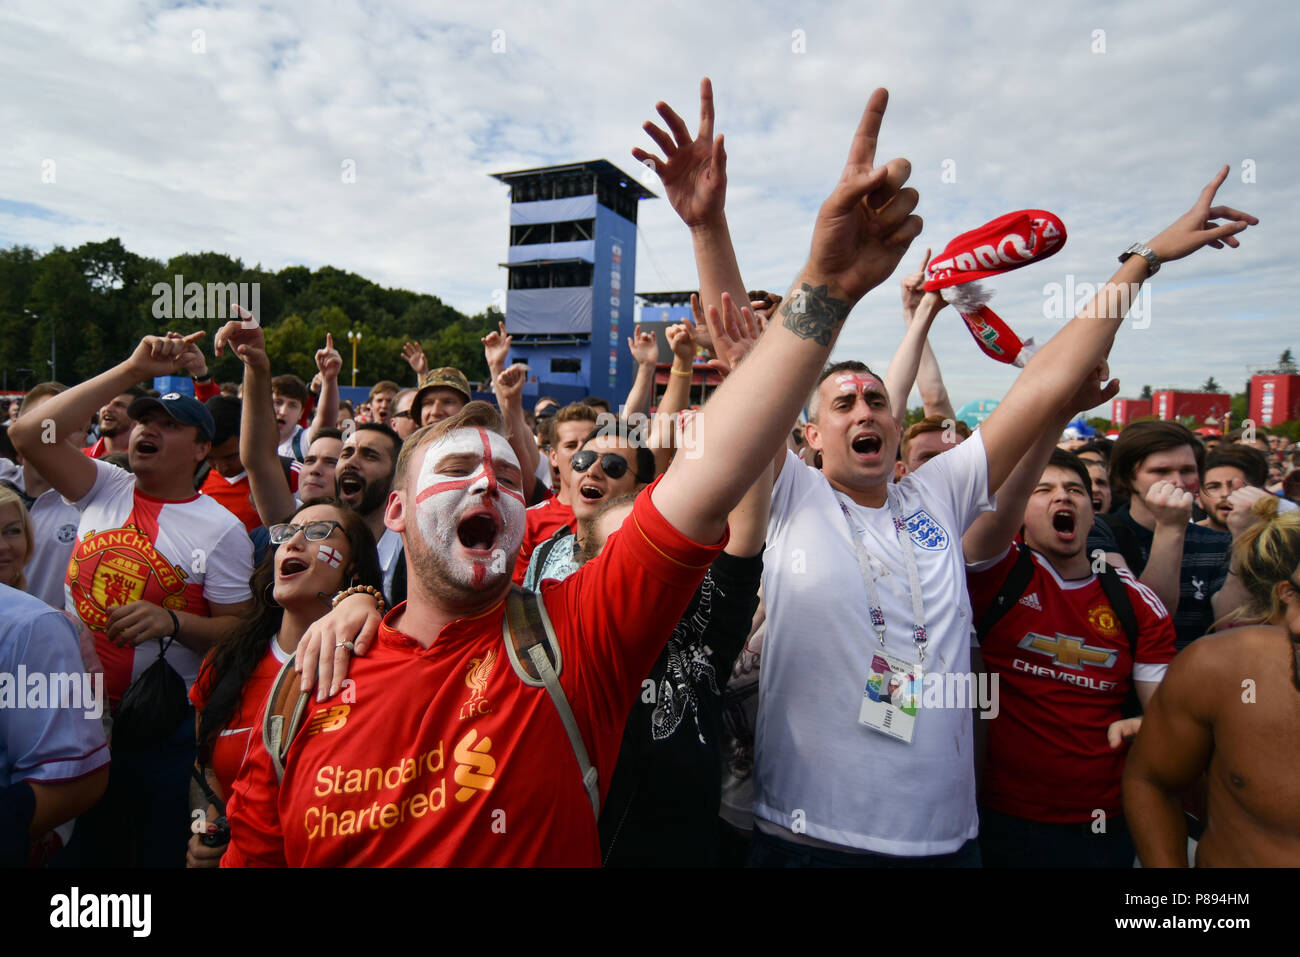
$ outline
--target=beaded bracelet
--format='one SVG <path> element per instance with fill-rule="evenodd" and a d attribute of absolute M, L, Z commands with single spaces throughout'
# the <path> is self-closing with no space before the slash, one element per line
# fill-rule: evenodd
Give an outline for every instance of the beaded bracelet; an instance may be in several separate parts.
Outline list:
<path fill-rule="evenodd" d="M 376 601 L 380 615 L 384 615 L 387 610 L 387 604 L 380 590 L 373 586 L 365 585 L 356 585 L 338 593 L 333 597 L 331 607 L 336 608 L 342 600 L 355 594 L 368 594 Z"/>

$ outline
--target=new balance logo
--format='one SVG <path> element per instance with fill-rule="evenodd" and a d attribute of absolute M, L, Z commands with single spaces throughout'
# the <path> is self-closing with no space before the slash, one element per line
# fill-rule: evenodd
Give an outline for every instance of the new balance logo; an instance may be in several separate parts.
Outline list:
<path fill-rule="evenodd" d="M 315 712 L 308 725 L 307 732 L 309 736 L 324 732 L 331 732 L 342 728 L 346 723 L 350 709 L 350 705 L 338 705 L 319 709 Z"/>
<path fill-rule="evenodd" d="M 1042 606 L 1036 592 L 1033 592 L 1021 598 L 1018 603 L 1037 611 L 1043 611 Z"/>

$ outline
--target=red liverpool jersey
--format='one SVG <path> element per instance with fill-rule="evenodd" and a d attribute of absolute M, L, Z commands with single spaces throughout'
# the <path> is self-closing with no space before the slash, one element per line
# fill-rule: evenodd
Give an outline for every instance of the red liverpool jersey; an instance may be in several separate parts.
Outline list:
<path fill-rule="evenodd" d="M 981 801 L 995 811 L 1043 823 L 1089 821 L 1098 807 L 1108 814 L 1122 814 L 1121 781 L 1127 746 L 1112 750 L 1107 742 L 1107 727 L 1119 718 L 1133 676 L 1142 681 L 1159 681 L 1175 653 L 1173 623 L 1157 596 L 1124 569 L 1119 570 L 1139 625 L 1138 657 L 1135 668 L 1127 636 L 1096 575 L 1080 580 L 1062 580 L 1046 559 L 1034 553 L 1034 574 L 1021 597 L 981 642 L 986 670 L 999 675 L 997 716 L 990 723 Z M 980 621 L 1014 564 L 1021 544 L 1015 543 L 1001 559 L 967 571 L 975 623 Z"/>
<path fill-rule="evenodd" d="M 427 650 L 400 631 L 405 604 L 388 614 L 371 654 L 353 661 L 347 688 L 325 703 L 313 703 L 287 757 L 285 775 L 278 788 L 266 749 L 257 746 L 236 781 L 228 808 L 233 840 L 221 866 L 599 866 L 597 823 L 568 738 L 546 689 L 523 685 L 509 663 L 502 632 L 503 601 L 481 615 L 450 622 Z M 647 491 L 638 497 L 632 514 L 598 557 L 565 581 L 547 583 L 543 590 L 562 654 L 561 681 L 599 776 L 602 798 L 611 780 L 627 716 L 645 678 L 722 544 L 705 546 L 687 540 L 656 511 Z"/>

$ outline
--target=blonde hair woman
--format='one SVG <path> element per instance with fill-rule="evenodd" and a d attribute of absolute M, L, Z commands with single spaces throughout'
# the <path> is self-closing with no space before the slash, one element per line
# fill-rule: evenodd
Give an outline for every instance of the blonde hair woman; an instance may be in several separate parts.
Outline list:
<path fill-rule="evenodd" d="M 1251 598 L 1217 623 L 1216 630 L 1250 624 L 1263 624 L 1286 627 L 1286 610 L 1281 586 L 1287 584 L 1294 590 L 1300 590 L 1293 580 L 1300 565 L 1300 509 L 1278 514 L 1279 498 L 1270 495 L 1259 498 L 1251 508 L 1259 519 L 1240 535 L 1233 547 L 1233 574 L 1238 576 Z"/>
<path fill-rule="evenodd" d="M 12 489 L 0 486 L 0 583 L 25 592 L 27 583 L 23 571 L 33 551 L 33 536 L 32 523 L 24 501 Z"/>

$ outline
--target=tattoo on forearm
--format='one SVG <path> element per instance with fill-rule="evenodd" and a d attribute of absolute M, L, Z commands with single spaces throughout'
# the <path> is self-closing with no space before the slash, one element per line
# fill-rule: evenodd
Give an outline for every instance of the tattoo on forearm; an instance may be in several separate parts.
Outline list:
<path fill-rule="evenodd" d="M 806 283 L 801 283 L 801 288 L 797 290 L 782 303 L 780 309 L 783 316 L 783 325 L 800 338 L 813 340 L 822 346 L 828 347 L 834 334 L 843 323 L 851 307 L 849 303 L 829 296 L 827 285 L 813 287 Z"/>

